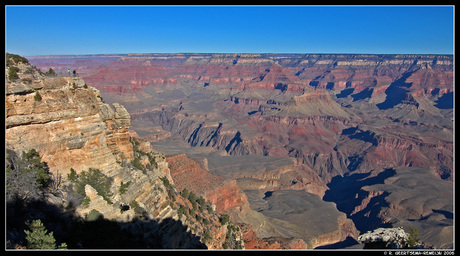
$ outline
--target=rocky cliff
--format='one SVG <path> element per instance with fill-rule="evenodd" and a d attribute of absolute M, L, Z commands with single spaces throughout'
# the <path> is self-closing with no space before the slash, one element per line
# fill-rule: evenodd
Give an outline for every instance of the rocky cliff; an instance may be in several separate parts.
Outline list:
<path fill-rule="evenodd" d="M 6 146 L 19 152 L 26 151 L 33 148 L 40 152 L 43 161 L 47 162 L 52 172 L 59 171 L 63 174 L 67 174 L 71 167 L 78 171 L 85 170 L 91 167 L 115 172 L 119 167 L 116 162 L 120 158 L 128 159 L 132 158 L 132 147 L 129 141 L 128 129 L 130 124 L 130 117 L 126 110 L 119 104 L 114 104 L 115 110 L 101 101 L 101 97 L 98 90 L 87 86 L 81 77 L 45 77 L 28 65 L 19 65 L 19 79 L 6 82 L 6 117 L 5 121 L 6 129 Z"/>
<path fill-rule="evenodd" d="M 8 75 L 6 79 L 6 147 L 20 154 L 31 149 L 38 151 L 42 162 L 46 162 L 52 175 L 63 178 L 63 183 L 70 186 L 73 182 L 68 174 L 78 176 L 92 170 L 100 170 L 110 181 L 110 192 L 105 195 L 89 184 L 84 185 L 85 203 L 75 208 L 75 215 L 88 220 L 98 214 L 108 223 L 116 223 L 116 230 L 120 229 L 134 237 L 136 248 L 206 248 L 211 249 L 234 248 L 244 248 L 241 231 L 231 222 L 221 222 L 221 215 L 213 210 L 210 202 L 204 202 L 196 209 L 190 206 L 195 203 L 184 197 L 177 191 L 164 155 L 153 151 L 148 142 L 140 141 L 130 136 L 130 115 L 122 105 L 115 103 L 111 106 L 103 102 L 98 90 L 86 84 L 82 78 L 73 76 L 47 76 L 24 62 L 10 62 L 5 71 L 15 70 L 17 77 Z M 51 194 L 46 191 L 44 200 L 51 203 L 56 207 L 69 208 L 76 207 L 69 200 L 69 191 L 60 187 Z M 80 237 L 75 241 L 68 242 L 70 246 L 88 249 L 99 242 Z M 72 237 L 76 234 L 67 234 L 60 237 Z M 122 242 L 115 247 L 123 247 L 127 245 Z M 91 230 L 98 233 L 103 231 Z M 77 171 L 72 174 L 71 169 Z"/>
<path fill-rule="evenodd" d="M 237 185 L 235 180 L 226 179 L 220 176 L 208 172 L 202 169 L 200 165 L 195 161 L 183 154 L 181 155 L 167 157 L 166 160 L 168 162 L 172 178 L 176 184 L 178 190 L 181 191 L 185 188 L 199 196 L 203 196 L 208 201 L 216 205 L 216 210 L 222 213 L 228 211 L 232 208 L 238 208 L 239 211 L 243 208 L 248 207 L 248 202 L 246 196 Z"/>

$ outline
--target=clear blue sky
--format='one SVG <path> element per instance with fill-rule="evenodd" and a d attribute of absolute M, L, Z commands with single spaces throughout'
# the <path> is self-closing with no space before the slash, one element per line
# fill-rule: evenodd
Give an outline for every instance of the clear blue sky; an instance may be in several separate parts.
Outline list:
<path fill-rule="evenodd" d="M 5 34 L 6 51 L 25 56 L 63 54 L 151 53 L 175 53 L 182 52 L 211 53 L 364 53 L 453 54 L 454 48 L 454 6 L 259 6 L 69 6 L 5 6 L 6 19 Z"/>

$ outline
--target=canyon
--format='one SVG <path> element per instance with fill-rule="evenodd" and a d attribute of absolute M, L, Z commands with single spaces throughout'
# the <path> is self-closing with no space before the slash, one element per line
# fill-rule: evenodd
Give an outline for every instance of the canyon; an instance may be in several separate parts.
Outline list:
<path fill-rule="evenodd" d="M 12 147 L 21 147 L 22 137 L 27 136 L 21 127 L 39 125 L 56 133 L 63 114 L 73 117 L 60 125 L 74 128 L 75 132 L 65 129 L 67 147 L 47 149 L 43 156 L 49 164 L 67 170 L 70 166 L 64 155 L 70 150 L 82 167 L 86 168 L 91 154 L 99 156 L 101 168 L 115 169 L 117 161 L 132 157 L 128 136 L 129 132 L 150 143 L 154 149 L 166 155 L 165 161 L 171 170 L 170 179 L 181 192 L 185 187 L 214 204 L 218 212 L 228 214 L 231 220 L 240 226 L 247 249 L 339 248 L 356 245 L 358 235 L 379 227 L 417 227 L 424 243 L 435 248 L 453 248 L 454 116 L 453 55 L 295 54 L 220 54 L 178 53 L 174 54 L 132 54 L 53 56 L 28 56 L 31 64 L 44 71 L 52 68 L 60 75 L 68 69 L 76 70 L 78 77 L 58 77 L 35 83 L 28 90 L 50 90 L 43 98 L 50 101 L 60 97 L 71 103 L 77 96 L 88 103 L 79 108 L 68 107 L 48 115 L 49 109 L 30 106 L 33 95 L 29 93 L 25 101 L 19 87 L 7 89 L 7 129 L 15 132 L 10 139 Z M 108 149 L 96 151 L 93 147 L 103 139 Z M 78 128 L 83 119 L 95 128 L 84 130 Z M 92 94 L 78 96 L 86 82 Z M 70 89 L 52 91 L 58 82 Z M 102 138 L 98 127 L 103 126 L 110 131 Z M 29 147 L 44 148 L 52 145 L 43 146 L 38 141 Z M 90 133 L 94 143 L 85 142 Z M 61 136 L 50 135 L 50 141 Z M 8 108 L 8 104 L 16 104 L 14 108 Z"/>
<path fill-rule="evenodd" d="M 7 203 L 7 248 L 24 248 L 24 221 L 41 219 L 58 240 L 65 242 L 68 249 L 235 249 L 244 249 L 241 232 L 231 221 L 221 222 L 222 216 L 209 201 L 200 202 L 198 207 L 196 200 L 182 196 L 176 187 L 164 155 L 152 149 L 150 143 L 139 138 L 135 132 L 130 131 L 131 116 L 124 107 L 118 103 L 108 104 L 104 103 L 97 89 L 87 85 L 81 77 L 65 76 L 47 76 L 20 58 L 15 64 L 13 56 L 8 62 L 7 71 L 15 70 L 17 77 L 11 76 L 12 72 L 7 72 L 5 134 L 6 139 L 8 187 L 15 186 L 11 181 L 11 173 L 22 164 L 15 156 L 24 156 L 28 152 L 37 152 L 39 159 L 45 166 L 55 185 L 53 190 L 44 189 L 34 201 L 11 196 Z M 92 180 L 82 183 L 82 199 L 77 198 L 73 189 L 76 184 L 77 177 L 85 177 L 89 172 Z M 101 182 L 107 187 L 103 194 L 100 188 Z M 25 187 L 20 190 L 27 192 L 30 188 Z"/>

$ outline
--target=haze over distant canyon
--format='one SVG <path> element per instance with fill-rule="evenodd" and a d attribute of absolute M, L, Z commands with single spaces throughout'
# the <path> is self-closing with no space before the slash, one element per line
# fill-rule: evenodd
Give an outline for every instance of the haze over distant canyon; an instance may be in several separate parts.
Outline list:
<path fill-rule="evenodd" d="M 99 90 L 103 102 L 114 104 L 117 122 L 121 122 L 117 130 L 115 120 L 111 126 L 115 134 L 109 139 L 119 148 L 117 152 L 129 152 L 117 136 L 125 137 L 128 125 L 131 135 L 150 142 L 153 149 L 165 154 L 171 177 L 179 191 L 186 188 L 216 205 L 218 211 L 229 215 L 233 223 L 239 223 L 246 248 L 338 248 L 356 245 L 357 235 L 381 227 L 416 227 L 424 243 L 435 248 L 453 248 L 453 183 L 454 177 L 453 132 L 454 120 L 453 55 L 301 54 L 177 54 L 65 55 L 28 57 L 30 63 L 45 72 L 50 68 L 64 76 L 68 69 L 75 70 L 84 83 Z"/>

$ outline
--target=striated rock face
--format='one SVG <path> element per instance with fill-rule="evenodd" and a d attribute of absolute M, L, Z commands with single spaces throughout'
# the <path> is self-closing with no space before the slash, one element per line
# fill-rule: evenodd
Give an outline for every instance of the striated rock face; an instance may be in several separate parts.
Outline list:
<path fill-rule="evenodd" d="M 6 146 L 19 152 L 26 151 L 33 148 L 40 152 L 43 161 L 47 162 L 51 171 L 66 174 L 72 167 L 77 171 L 85 170 L 91 167 L 110 170 L 118 169 L 114 153 L 123 151 L 130 152 L 129 146 L 123 150 L 123 141 L 128 141 L 127 129 L 130 123 L 123 123 L 121 128 L 125 132 L 118 132 L 116 140 L 111 135 L 111 131 L 107 129 L 107 124 L 102 117 L 107 109 L 113 112 L 109 106 L 101 102 L 98 91 L 93 88 L 85 88 L 82 78 L 66 77 L 52 77 L 34 80 L 34 91 L 21 90 L 23 82 L 7 82 L 6 109 Z M 41 100 L 37 100 L 35 95 L 40 95 Z M 111 147 L 107 146 L 107 141 L 111 141 Z M 115 120 L 114 116 L 110 117 Z"/>
<path fill-rule="evenodd" d="M 294 249 L 292 250 L 310 249 L 306 243 L 302 239 L 294 238 L 282 238 L 278 237 L 266 238 L 258 238 L 257 235 L 251 227 L 247 225 L 243 225 L 243 238 L 245 242 L 245 248 L 254 250 L 263 249 L 275 250 L 280 249 Z"/>
<path fill-rule="evenodd" d="M 181 155 L 167 157 L 166 160 L 169 164 L 171 175 L 178 190 L 181 191 L 185 188 L 199 196 L 203 196 L 208 201 L 216 205 L 216 210 L 222 213 L 227 211 L 235 207 L 239 209 L 246 207 L 248 202 L 245 194 L 238 187 L 235 180 L 226 179 L 203 170 L 197 162 L 183 154 Z"/>
<path fill-rule="evenodd" d="M 177 192 L 164 156 L 157 152 L 153 152 L 149 142 L 132 139 L 128 130 L 130 125 L 130 115 L 122 105 L 114 103 L 113 108 L 102 102 L 98 89 L 87 86 L 80 77 L 46 77 L 28 65 L 19 65 L 18 79 L 8 79 L 6 86 L 6 147 L 20 153 L 34 148 L 38 151 L 43 161 L 47 163 L 52 173 L 62 175 L 66 186 L 71 182 L 65 178 L 72 167 L 78 174 L 91 168 L 100 170 L 111 182 L 109 198 L 103 198 L 93 186 L 85 185 L 86 204 L 75 207 L 75 214 L 85 219 L 95 212 L 107 220 L 117 225 L 131 236 L 144 248 L 206 248 L 213 249 L 232 248 L 244 248 L 241 232 L 230 223 L 221 223 L 219 213 L 207 209 L 194 213 L 189 200 L 184 198 Z M 71 207 L 67 199 L 53 196 L 48 201 Z M 132 161 L 134 157 L 141 163 L 133 167 Z M 202 220 L 207 220 L 206 226 Z"/>
<path fill-rule="evenodd" d="M 117 103 L 113 103 L 114 111 L 106 104 L 102 105 L 100 109 L 100 115 L 102 119 L 106 124 L 109 131 L 106 135 L 107 145 L 112 151 L 116 157 L 118 161 L 125 159 L 132 159 L 133 155 L 132 146 L 129 140 L 129 136 L 128 129 L 130 125 L 130 115 L 123 106 Z"/>
<path fill-rule="evenodd" d="M 403 125 L 394 124 L 396 125 L 384 126 L 378 129 L 374 129 L 367 126 L 352 128 L 343 131 L 342 134 L 346 133 L 348 137 L 342 137 L 337 146 L 349 155 L 348 149 L 356 148 L 360 150 L 358 158 L 350 158 L 349 169 L 355 171 L 366 172 L 370 169 L 378 167 L 396 166 L 417 167 L 428 167 L 435 171 L 440 179 L 453 180 L 449 170 L 453 159 L 453 143 L 450 141 L 447 129 L 441 129 L 439 133 L 435 135 L 428 133 L 413 137 L 408 134 L 410 128 Z M 412 129 L 431 129 L 429 125 L 420 125 L 420 128 L 415 128 L 413 124 Z M 433 125 L 431 127 L 437 129 Z"/>

